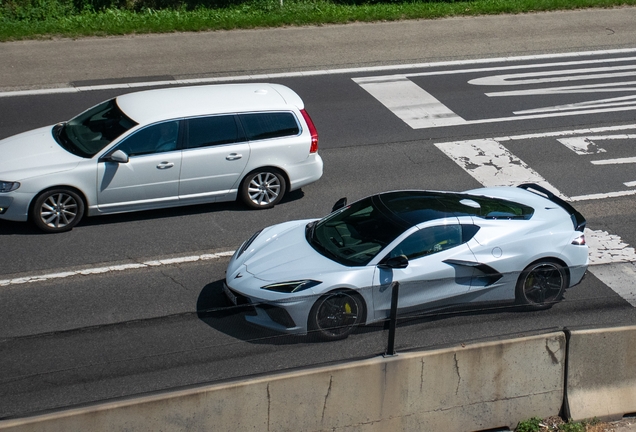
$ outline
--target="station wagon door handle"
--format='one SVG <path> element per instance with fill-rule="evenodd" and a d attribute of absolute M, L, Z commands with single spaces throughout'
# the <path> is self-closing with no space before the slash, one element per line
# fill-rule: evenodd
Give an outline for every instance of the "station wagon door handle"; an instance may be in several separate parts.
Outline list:
<path fill-rule="evenodd" d="M 159 169 L 166 169 L 170 168 L 174 166 L 174 163 L 165 162 L 161 162 L 157 167 Z"/>
<path fill-rule="evenodd" d="M 237 160 L 242 158 L 242 154 L 232 153 L 227 156 L 226 155 L 226 160 L 232 161 L 233 160 Z"/>

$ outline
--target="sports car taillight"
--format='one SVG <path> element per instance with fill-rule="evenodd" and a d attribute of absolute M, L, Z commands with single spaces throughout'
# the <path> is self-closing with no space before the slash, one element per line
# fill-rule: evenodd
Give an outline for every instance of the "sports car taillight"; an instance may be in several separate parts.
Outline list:
<path fill-rule="evenodd" d="M 572 241 L 572 244 L 577 245 L 585 245 L 586 243 L 585 236 L 586 235 L 582 234 L 580 235 Z"/>
<path fill-rule="evenodd" d="M 310 153 L 316 153 L 318 150 L 318 134 L 314 124 L 308 113 L 307 113 L 305 109 L 300 110 L 300 111 L 304 119 L 308 126 L 311 136 L 311 140 Z"/>

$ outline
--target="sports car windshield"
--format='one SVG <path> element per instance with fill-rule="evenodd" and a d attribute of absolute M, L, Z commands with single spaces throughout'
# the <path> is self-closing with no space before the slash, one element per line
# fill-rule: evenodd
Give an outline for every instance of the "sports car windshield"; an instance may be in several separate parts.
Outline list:
<path fill-rule="evenodd" d="M 122 112 L 118 107 L 115 99 L 111 99 L 88 110 L 67 122 L 56 125 L 53 129 L 53 135 L 59 145 L 71 153 L 87 158 L 91 158 L 114 140 L 137 124 Z"/>
<path fill-rule="evenodd" d="M 382 209 L 382 204 L 371 197 L 355 203 L 338 212 L 333 213 L 325 218 L 307 226 L 307 240 L 321 254 L 337 262 L 347 266 L 363 266 L 367 264 L 383 249 L 409 227 Z"/>

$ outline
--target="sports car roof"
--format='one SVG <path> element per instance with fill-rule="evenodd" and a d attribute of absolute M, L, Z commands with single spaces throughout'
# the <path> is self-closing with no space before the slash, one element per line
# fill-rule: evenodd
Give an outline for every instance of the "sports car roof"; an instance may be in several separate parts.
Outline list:
<path fill-rule="evenodd" d="M 502 219 L 529 220 L 534 213 L 534 209 L 526 205 L 498 198 L 488 197 L 463 193 L 423 191 L 396 191 L 375 195 L 373 199 L 384 208 L 411 226 L 432 220 L 450 217 L 471 216 L 489 219 Z"/>

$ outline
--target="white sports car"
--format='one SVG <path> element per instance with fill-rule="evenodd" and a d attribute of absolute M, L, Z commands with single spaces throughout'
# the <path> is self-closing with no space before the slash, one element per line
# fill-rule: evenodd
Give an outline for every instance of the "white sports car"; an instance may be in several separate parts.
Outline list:
<path fill-rule="evenodd" d="M 348 205 L 344 199 L 337 203 L 332 213 L 320 220 L 298 220 L 271 226 L 256 233 L 236 251 L 228 266 L 224 290 L 231 303 L 253 305 L 257 314 L 245 317 L 248 321 L 280 332 L 303 334 L 311 332 L 326 340 L 346 338 L 358 325 L 387 320 L 391 304 L 391 283 L 399 280 L 398 312 L 441 308 L 459 304 L 500 301 L 515 301 L 531 309 L 547 308 L 562 298 L 564 290 L 581 282 L 588 265 L 588 250 L 583 233 L 586 221 L 572 206 L 538 185 L 524 184 L 517 187 L 482 188 L 460 193 L 431 191 L 396 191 L 377 194 Z"/>

